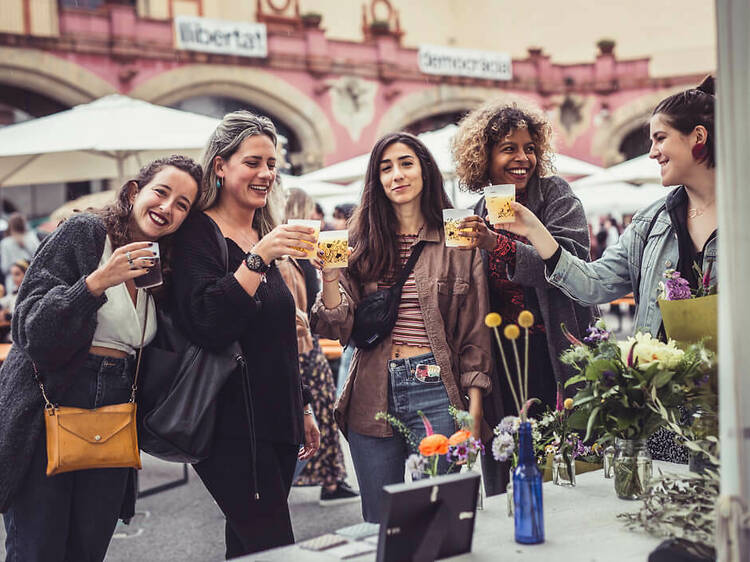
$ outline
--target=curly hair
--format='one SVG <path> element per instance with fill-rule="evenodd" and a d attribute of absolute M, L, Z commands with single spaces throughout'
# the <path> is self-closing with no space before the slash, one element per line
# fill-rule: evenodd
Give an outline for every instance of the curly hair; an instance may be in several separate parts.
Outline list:
<path fill-rule="evenodd" d="M 486 103 L 468 114 L 461 122 L 452 143 L 452 152 L 456 165 L 456 173 L 463 189 L 478 192 L 491 183 L 489 175 L 490 156 L 493 147 L 518 129 L 527 129 L 535 147 L 537 166 L 534 173 L 542 177 L 554 174 L 553 153 L 551 145 L 552 127 L 547 118 L 539 111 L 523 106 L 517 102 L 509 104 L 504 101 L 495 100 Z"/>

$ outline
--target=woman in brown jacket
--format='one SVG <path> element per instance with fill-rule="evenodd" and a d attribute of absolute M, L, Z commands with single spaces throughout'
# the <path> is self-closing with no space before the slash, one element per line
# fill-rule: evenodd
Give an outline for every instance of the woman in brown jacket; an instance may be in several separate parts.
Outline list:
<path fill-rule="evenodd" d="M 336 406 L 335 417 L 348 439 L 362 497 L 364 520 L 378 522 L 382 486 L 403 481 L 405 460 L 412 451 L 408 443 L 386 421 L 374 418 L 379 411 L 387 411 L 403 422 L 419 440 L 426 433 L 417 411 L 425 412 L 437 433 L 449 435 L 456 429 L 448 405 L 472 412 L 475 437 L 489 430 L 482 417 L 482 395 L 492 390 L 488 372 L 490 368 L 490 336 L 482 321 L 488 310 L 487 283 L 479 250 L 463 251 L 445 247 L 441 211 L 452 206 L 444 190 L 442 178 L 434 158 L 420 140 L 407 133 L 393 133 L 380 139 L 371 152 L 361 204 L 352 219 L 350 237 L 354 246 L 347 270 L 323 270 L 324 288 L 310 314 L 314 332 L 347 343 L 350 339 L 356 309 L 362 298 L 392 285 L 414 248 L 421 244 L 423 249 L 402 290 L 398 318 L 393 331 L 371 350 L 356 349 L 342 396 Z M 416 369 L 420 365 L 436 365 L 438 369 Z"/>

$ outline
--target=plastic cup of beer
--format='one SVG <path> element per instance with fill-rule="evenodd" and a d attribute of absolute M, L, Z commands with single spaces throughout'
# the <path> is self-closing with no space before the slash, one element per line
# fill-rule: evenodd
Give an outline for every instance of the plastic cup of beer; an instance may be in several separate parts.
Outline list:
<path fill-rule="evenodd" d="M 324 269 L 346 268 L 348 265 L 348 230 L 333 230 L 320 232 L 318 242 L 318 248 L 323 251 L 323 255 Z"/>
<path fill-rule="evenodd" d="M 460 223 L 463 219 L 473 215 L 473 211 L 469 209 L 443 209 L 443 214 L 445 237 L 445 243 L 446 247 L 470 247 L 472 239 L 461 235 Z"/>
<path fill-rule="evenodd" d="M 316 256 L 316 251 L 318 239 L 321 224 L 319 220 L 291 219 L 287 221 L 289 225 L 298 226 L 302 226 L 314 229 L 315 242 L 312 244 L 305 243 L 305 247 L 294 248 L 307 254 L 305 257 L 299 259 L 314 259 Z"/>
<path fill-rule="evenodd" d="M 515 201 L 515 184 L 488 185 L 484 190 L 485 202 L 490 224 L 498 224 L 511 223 L 515 221 L 515 214 L 510 204 L 511 202 Z"/>

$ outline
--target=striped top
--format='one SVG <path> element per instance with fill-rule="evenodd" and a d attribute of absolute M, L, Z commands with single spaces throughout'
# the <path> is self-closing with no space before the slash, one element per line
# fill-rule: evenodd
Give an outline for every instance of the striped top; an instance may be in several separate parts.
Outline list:
<path fill-rule="evenodd" d="M 397 320 L 392 333 L 392 343 L 398 345 L 404 345 L 424 347 L 430 347 L 430 343 L 427 335 L 424 318 L 421 310 L 415 281 L 414 270 L 412 270 L 403 287 L 399 307 Z M 411 254 L 412 246 L 416 242 L 418 235 L 398 235 L 401 267 L 403 267 Z M 378 291 L 387 288 L 393 285 L 378 281 Z"/>

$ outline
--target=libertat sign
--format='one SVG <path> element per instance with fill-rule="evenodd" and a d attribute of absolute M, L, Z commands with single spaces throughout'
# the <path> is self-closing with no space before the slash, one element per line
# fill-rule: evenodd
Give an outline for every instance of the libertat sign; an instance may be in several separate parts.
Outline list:
<path fill-rule="evenodd" d="M 175 43 L 177 49 L 262 58 L 267 56 L 267 36 L 265 24 L 210 19 L 190 16 L 175 16 L 174 21 Z"/>
<path fill-rule="evenodd" d="M 510 80 L 512 76 L 512 61 L 509 54 L 496 52 L 427 45 L 421 45 L 418 52 L 418 61 L 420 71 L 426 74 L 453 76 L 462 76 L 500 80 Z"/>

